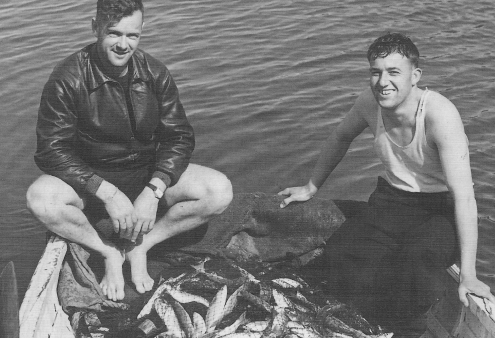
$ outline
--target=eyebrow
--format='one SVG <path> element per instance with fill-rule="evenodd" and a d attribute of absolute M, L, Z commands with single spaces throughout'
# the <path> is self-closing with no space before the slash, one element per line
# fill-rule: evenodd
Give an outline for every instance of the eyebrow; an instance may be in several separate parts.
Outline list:
<path fill-rule="evenodd" d="M 120 31 L 112 27 L 108 27 L 106 31 L 107 34 L 111 34 L 113 33 L 118 35 L 122 35 L 124 34 Z M 128 32 L 127 35 L 131 35 L 140 36 L 141 32 L 137 31 Z"/>
<path fill-rule="evenodd" d="M 402 69 L 398 67 L 387 67 L 389 68 L 384 69 L 388 71 L 397 70 L 401 71 Z M 380 68 L 374 67 L 370 67 L 370 70 L 380 70 Z"/>

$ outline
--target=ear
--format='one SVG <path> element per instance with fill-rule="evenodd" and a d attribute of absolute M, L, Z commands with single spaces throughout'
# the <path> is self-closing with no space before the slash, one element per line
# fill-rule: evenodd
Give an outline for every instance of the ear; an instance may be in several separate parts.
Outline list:
<path fill-rule="evenodd" d="M 422 70 L 419 68 L 414 68 L 412 74 L 412 85 L 414 86 L 418 83 L 420 79 L 422 74 Z"/>
<path fill-rule="evenodd" d="M 92 18 L 92 23 L 91 21 L 93 35 L 96 37 L 98 37 L 98 24 L 95 18 Z"/>

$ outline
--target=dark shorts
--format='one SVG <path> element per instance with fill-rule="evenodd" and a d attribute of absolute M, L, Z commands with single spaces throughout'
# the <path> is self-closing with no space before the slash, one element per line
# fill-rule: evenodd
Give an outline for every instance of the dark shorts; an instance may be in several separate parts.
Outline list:
<path fill-rule="evenodd" d="M 125 194 L 129 197 L 130 201 L 133 202 L 143 190 L 148 182 L 150 181 L 153 171 L 153 166 L 145 166 L 145 167 L 128 170 L 117 170 L 113 171 L 107 170 L 97 170 L 96 174 L 114 185 Z M 113 228 L 103 202 L 93 195 L 86 195 L 84 198 L 86 202 L 85 207 L 83 211 L 91 224 L 98 230 L 109 236 Z"/>
<path fill-rule="evenodd" d="M 385 316 L 396 313 L 404 317 L 408 314 L 412 316 L 426 310 L 444 291 L 445 268 L 453 264 L 457 256 L 457 244 L 454 217 L 454 204 L 449 192 L 435 193 L 414 193 L 402 191 L 389 185 L 383 178 L 379 177 L 377 186 L 369 199 L 366 212 L 358 217 L 348 218 L 338 231 L 330 237 L 325 249 L 325 257 L 328 270 L 329 286 L 334 293 L 343 295 L 345 299 L 358 305 L 369 315 L 382 311 L 388 312 Z"/>

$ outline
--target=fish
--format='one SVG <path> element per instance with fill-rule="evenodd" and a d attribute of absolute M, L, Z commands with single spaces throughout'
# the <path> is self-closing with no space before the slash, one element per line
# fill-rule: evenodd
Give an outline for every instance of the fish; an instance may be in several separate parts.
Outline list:
<path fill-rule="evenodd" d="M 272 318 L 271 322 L 263 332 L 263 336 L 269 338 L 281 337 L 286 332 L 287 328 L 287 324 L 289 321 L 289 319 L 285 313 L 285 309 L 283 307 L 275 306 L 272 311 Z"/>
<path fill-rule="evenodd" d="M 285 294 L 281 292 L 276 289 L 273 289 L 273 296 L 277 305 L 278 306 L 286 308 L 291 308 L 295 309 L 300 312 L 307 313 L 311 312 L 309 311 L 311 310 L 307 308 L 290 300 Z"/>
<path fill-rule="evenodd" d="M 210 305 L 209 301 L 204 298 L 200 296 L 189 293 L 181 290 L 177 287 L 168 286 L 164 288 L 164 291 L 174 298 L 177 301 L 184 304 L 185 303 L 190 303 L 195 302 L 203 305 L 207 307 Z"/>
<path fill-rule="evenodd" d="M 138 313 L 137 319 L 139 319 L 144 316 L 150 314 L 153 307 L 155 301 L 163 292 L 167 287 L 170 287 L 170 285 L 179 281 L 184 277 L 185 277 L 186 273 L 184 273 L 174 278 L 170 278 L 159 285 L 151 297 L 145 305 L 139 314 Z"/>
<path fill-rule="evenodd" d="M 240 326 L 247 322 L 246 316 L 246 312 L 243 312 L 239 318 L 233 323 L 229 326 L 225 328 L 218 333 L 218 337 L 222 337 L 235 332 L 238 328 Z"/>
<path fill-rule="evenodd" d="M 292 321 L 290 320 L 287 324 L 288 329 L 295 328 L 303 328 L 306 326 L 301 323 L 296 321 Z"/>
<path fill-rule="evenodd" d="M 290 333 L 297 335 L 298 337 L 305 338 L 323 338 L 323 335 L 322 335 L 315 330 L 311 328 L 305 327 L 301 328 L 292 328 L 290 329 Z M 329 336 L 324 336 L 327 337 Z"/>
<path fill-rule="evenodd" d="M 175 338 L 186 338 L 186 336 L 180 325 L 179 321 L 171 304 L 161 298 L 157 298 L 154 302 L 154 306 L 155 310 L 167 327 L 166 333 L 170 335 Z"/>
<path fill-rule="evenodd" d="M 253 304 L 261 308 L 270 313 L 271 313 L 271 306 L 268 302 L 264 301 L 263 300 L 247 291 L 243 290 L 238 294 Z"/>
<path fill-rule="evenodd" d="M 220 284 L 214 281 L 213 281 L 205 276 L 198 273 L 198 276 L 195 277 L 187 280 L 182 283 L 180 289 L 184 291 L 191 290 L 203 290 L 207 293 L 211 292 L 215 292 L 224 284 Z"/>
<path fill-rule="evenodd" d="M 212 332 L 224 316 L 224 309 L 226 301 L 227 295 L 227 287 L 225 284 L 217 293 L 211 302 L 206 314 L 205 320 L 206 328 L 206 333 Z"/>
<path fill-rule="evenodd" d="M 335 312 L 336 313 L 341 311 L 347 307 L 344 303 L 336 302 L 328 303 L 317 311 L 317 315 L 319 318 L 323 318 L 327 316 L 335 316 Z M 358 313 L 354 313 L 353 318 L 353 324 L 354 328 L 360 328 L 363 333 L 368 334 L 372 334 L 372 325 L 364 318 Z"/>
<path fill-rule="evenodd" d="M 303 288 L 303 285 L 299 282 L 289 278 L 276 278 L 278 279 L 273 279 L 272 282 L 279 286 L 283 288 Z"/>
<path fill-rule="evenodd" d="M 311 311 L 311 310 L 302 305 L 299 304 L 295 302 L 291 302 L 293 308 L 294 308 L 298 311 L 304 313 L 310 313 Z"/>
<path fill-rule="evenodd" d="M 179 302 L 173 300 L 172 305 L 172 306 L 179 321 L 179 323 L 185 334 L 187 338 L 193 338 L 194 330 L 193 324 L 189 315 Z"/>
<path fill-rule="evenodd" d="M 202 316 L 196 312 L 194 312 L 192 318 L 194 332 L 193 335 L 194 338 L 200 337 L 200 336 L 205 334 L 206 332 L 206 325 L 204 320 Z"/>
<path fill-rule="evenodd" d="M 351 335 L 352 337 L 359 338 L 367 338 L 368 336 L 362 332 L 351 327 L 339 319 L 335 317 L 331 316 L 325 316 L 323 319 L 323 325 L 332 330 L 332 331 L 336 331 L 342 333 Z"/>
<path fill-rule="evenodd" d="M 315 304 L 309 301 L 300 291 L 296 291 L 294 298 L 298 301 L 302 303 L 302 304 L 310 309 L 315 312 L 318 311 L 319 308 L 320 307 Z M 290 294 L 288 298 L 292 298 Z"/>
<path fill-rule="evenodd" d="M 261 332 L 243 332 L 239 333 L 232 333 L 221 337 L 224 338 L 259 338 L 263 335 L 262 334 Z"/>
<path fill-rule="evenodd" d="M 218 275 L 218 274 L 211 272 L 207 272 L 204 267 L 204 263 L 207 261 L 204 261 L 199 264 L 195 265 L 191 265 L 196 271 L 197 272 L 202 274 L 208 278 L 209 279 L 220 284 L 225 285 L 232 287 L 237 287 L 249 281 L 249 277 L 246 276 L 242 276 L 235 279 L 229 279 Z"/>
<path fill-rule="evenodd" d="M 310 323 L 315 321 L 315 317 L 309 313 L 300 312 L 294 309 L 292 309 L 286 308 L 286 313 L 290 320 L 293 321 L 304 323 Z"/>
<path fill-rule="evenodd" d="M 331 332 L 329 335 L 330 338 L 352 338 L 354 337 L 346 334 L 335 332 Z"/>
<path fill-rule="evenodd" d="M 230 262 L 230 265 L 237 269 L 241 274 L 242 276 L 247 278 L 250 282 L 259 283 L 260 281 L 253 275 L 246 270 L 240 267 L 232 262 Z"/>
<path fill-rule="evenodd" d="M 237 289 L 233 292 L 227 300 L 224 309 L 224 316 L 225 316 L 231 313 L 237 304 L 238 300 L 238 297 L 241 291 L 246 290 L 247 286 L 247 284 L 243 284 Z"/>
<path fill-rule="evenodd" d="M 249 331 L 252 332 L 260 332 L 264 331 L 269 324 L 269 322 L 265 320 L 266 321 L 258 321 L 250 322 L 244 325 L 244 328 Z"/>
<path fill-rule="evenodd" d="M 272 289 L 272 294 L 276 304 L 277 304 L 278 307 L 287 308 L 293 308 L 292 303 L 284 294 L 280 292 L 276 289 Z"/>
<path fill-rule="evenodd" d="M 272 295 L 272 288 L 264 283 L 261 283 L 260 286 L 260 298 L 265 301 L 268 302 L 270 302 Z"/>
<path fill-rule="evenodd" d="M 204 334 L 199 336 L 198 338 L 217 338 L 218 334 L 218 331 L 212 331 L 214 332 L 206 333 Z M 175 337 L 171 337 L 169 338 L 173 338 Z"/>

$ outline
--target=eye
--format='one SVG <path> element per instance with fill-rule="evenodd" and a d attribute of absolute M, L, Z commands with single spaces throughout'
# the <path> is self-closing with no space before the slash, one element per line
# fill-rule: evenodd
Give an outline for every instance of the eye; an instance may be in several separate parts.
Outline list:
<path fill-rule="evenodd" d="M 115 38 L 120 36 L 121 35 L 120 33 L 116 31 L 111 30 L 107 32 L 107 36 L 112 37 L 110 38 Z"/>

